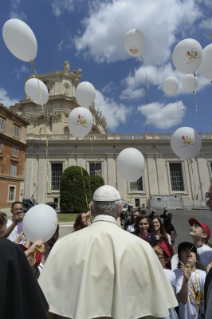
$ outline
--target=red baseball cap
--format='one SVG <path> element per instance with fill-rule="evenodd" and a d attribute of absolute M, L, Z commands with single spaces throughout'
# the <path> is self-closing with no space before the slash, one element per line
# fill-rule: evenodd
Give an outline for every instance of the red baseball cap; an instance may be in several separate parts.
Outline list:
<path fill-rule="evenodd" d="M 192 227 L 195 223 L 196 224 L 203 228 L 207 235 L 207 239 L 208 241 L 211 235 L 210 229 L 209 228 L 206 224 L 198 222 L 195 218 L 192 218 L 188 220 L 189 223 Z"/>
<path fill-rule="evenodd" d="M 171 266 L 171 258 L 173 257 L 174 253 L 172 246 L 165 240 L 161 239 L 157 241 L 155 241 L 154 246 L 158 246 L 167 254 L 170 259 L 170 260 L 166 265 L 166 266 L 168 269 L 172 269 Z"/>

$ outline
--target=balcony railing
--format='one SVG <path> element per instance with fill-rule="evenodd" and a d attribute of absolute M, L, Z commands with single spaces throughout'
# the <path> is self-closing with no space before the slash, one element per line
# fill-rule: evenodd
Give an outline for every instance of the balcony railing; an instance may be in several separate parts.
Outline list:
<path fill-rule="evenodd" d="M 153 140 L 166 140 L 171 138 L 172 134 L 173 133 L 152 133 L 142 134 L 137 133 L 139 134 L 90 134 L 82 138 L 78 138 L 79 141 L 80 140 L 132 140 L 146 140 L 144 139 Z M 55 135 L 48 135 L 47 138 L 49 141 L 52 140 L 56 141 L 57 140 L 78 140 L 74 136 L 70 135 L 59 134 Z M 41 134 L 42 135 L 32 134 L 27 134 L 27 140 L 45 140 L 45 135 Z M 212 133 L 201 133 L 199 134 L 201 138 L 202 139 L 212 139 Z"/>

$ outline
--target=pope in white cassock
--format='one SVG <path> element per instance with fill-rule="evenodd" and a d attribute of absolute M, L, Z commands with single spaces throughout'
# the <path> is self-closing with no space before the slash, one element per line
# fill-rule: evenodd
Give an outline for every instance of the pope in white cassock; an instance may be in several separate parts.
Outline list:
<path fill-rule="evenodd" d="M 49 318 L 57 319 L 62 318 L 82 319 L 103 318 L 126 319 L 149 318 L 164 318 L 169 315 L 168 309 L 174 307 L 178 304 L 162 267 L 155 253 L 149 243 L 121 229 L 118 225 L 116 219 L 122 209 L 120 193 L 113 187 L 107 185 L 99 188 L 95 191 L 91 205 L 91 212 L 95 218 L 92 225 L 62 238 L 54 246 L 48 258 L 39 280 L 40 285 L 49 304 L 50 310 Z"/>

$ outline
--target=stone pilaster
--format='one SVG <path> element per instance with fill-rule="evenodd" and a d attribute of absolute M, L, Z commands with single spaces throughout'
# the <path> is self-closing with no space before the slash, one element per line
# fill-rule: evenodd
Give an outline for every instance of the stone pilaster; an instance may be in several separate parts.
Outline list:
<path fill-rule="evenodd" d="M 107 178 L 108 184 L 116 188 L 117 187 L 116 176 L 117 173 L 115 164 L 114 155 L 115 154 L 107 154 Z"/>
<path fill-rule="evenodd" d="M 38 166 L 38 180 L 37 191 L 38 197 L 37 199 L 39 203 L 45 203 L 46 197 L 46 195 L 49 191 L 47 183 L 47 161 L 45 157 L 39 157 Z M 51 167 L 49 164 L 49 170 L 48 174 L 49 180 L 49 185 L 51 182 Z"/>
<path fill-rule="evenodd" d="M 159 194 L 158 185 L 157 177 L 157 173 L 156 169 L 155 160 L 153 155 L 147 155 L 147 165 L 148 177 L 149 183 L 150 195 L 155 195 Z"/>

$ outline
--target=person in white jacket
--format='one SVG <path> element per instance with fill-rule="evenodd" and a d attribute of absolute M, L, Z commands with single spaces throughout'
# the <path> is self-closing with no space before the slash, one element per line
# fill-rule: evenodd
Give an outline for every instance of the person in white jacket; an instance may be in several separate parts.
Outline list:
<path fill-rule="evenodd" d="M 39 279 L 40 285 L 46 297 L 50 307 L 49 318 L 69 318 L 76 319 L 107 318 L 123 319 L 150 318 L 163 318 L 170 314 L 168 309 L 177 306 L 177 302 L 169 282 L 151 246 L 146 242 L 120 228 L 116 220 L 122 210 L 121 197 L 118 190 L 106 184 L 95 191 L 91 205 L 91 212 L 95 218 L 90 226 L 66 236 L 57 241 L 49 256 Z"/>

